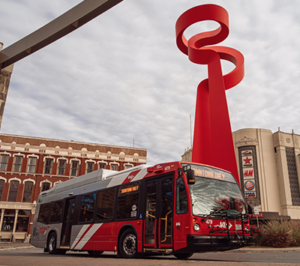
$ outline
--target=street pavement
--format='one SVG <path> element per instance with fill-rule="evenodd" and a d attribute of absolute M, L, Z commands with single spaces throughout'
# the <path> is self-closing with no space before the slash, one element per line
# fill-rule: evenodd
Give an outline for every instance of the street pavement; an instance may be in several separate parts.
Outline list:
<path fill-rule="evenodd" d="M 179 260 L 172 256 L 145 256 L 139 259 L 124 259 L 116 257 L 116 253 L 110 252 L 105 252 L 99 257 L 90 257 L 87 252 L 68 252 L 64 255 L 53 255 L 43 252 L 43 249 L 34 247 L 29 244 L 15 243 L 0 243 L 0 266 L 51 266 L 55 265 L 74 266 L 84 265 L 95 266 L 104 265 L 108 266 L 112 265 L 145 266 L 151 265 L 160 266 L 168 265 L 177 266 L 197 266 L 210 266 L 214 265 L 223 266 L 273 266 L 300 265 L 300 248 L 287 248 L 283 249 L 267 248 L 242 248 L 238 250 L 234 250 L 225 252 L 211 252 L 194 254 L 189 260 Z"/>
<path fill-rule="evenodd" d="M 262 253 L 271 252 L 269 253 L 276 252 L 274 253 L 283 252 L 283 253 L 290 252 L 299 252 L 300 254 L 300 247 L 282 248 L 259 247 L 250 247 L 252 248 L 245 247 L 247 248 L 242 248 L 235 250 L 231 250 L 223 252 L 221 253 Z M 0 252 L 4 250 L 26 249 L 34 248 L 36 248 L 35 247 L 28 243 L 18 243 L 4 242 L 0 242 Z"/>

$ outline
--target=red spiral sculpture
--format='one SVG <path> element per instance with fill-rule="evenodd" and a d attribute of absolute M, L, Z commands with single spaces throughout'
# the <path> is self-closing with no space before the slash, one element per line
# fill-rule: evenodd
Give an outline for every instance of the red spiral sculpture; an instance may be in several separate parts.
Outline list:
<path fill-rule="evenodd" d="M 194 133 L 192 161 L 195 162 L 215 166 L 230 171 L 240 185 L 229 116 L 225 90 L 229 89 L 237 85 L 244 78 L 244 59 L 242 54 L 238 51 L 231 48 L 220 46 L 206 46 L 209 45 L 214 45 L 226 39 L 229 33 L 229 24 L 227 11 L 223 8 L 217 5 L 208 4 L 195 7 L 188 10 L 180 16 L 176 23 L 176 40 L 178 48 L 189 57 L 189 60 L 197 64 L 208 64 L 208 79 L 203 80 L 199 85 L 197 91 Z M 212 20 L 217 22 L 221 25 L 218 29 L 208 32 L 198 34 L 187 40 L 184 35 L 184 31 L 193 24 L 204 20 Z M 222 75 L 221 59 L 227 60 L 235 64 L 235 69 L 226 75 Z"/>

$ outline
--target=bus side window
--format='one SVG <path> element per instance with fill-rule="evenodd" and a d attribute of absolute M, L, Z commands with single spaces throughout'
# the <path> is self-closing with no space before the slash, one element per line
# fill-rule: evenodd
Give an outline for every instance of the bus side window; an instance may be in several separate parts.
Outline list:
<path fill-rule="evenodd" d="M 101 221 L 108 221 L 113 219 L 115 198 L 115 189 L 111 189 L 107 190 L 98 192 L 97 212 L 96 213 L 96 222 Z"/>
<path fill-rule="evenodd" d="M 53 203 L 52 203 L 50 219 L 50 223 L 59 223 L 60 221 L 60 219 L 62 211 L 62 201 L 58 201 Z"/>
<path fill-rule="evenodd" d="M 96 193 L 92 193 L 90 194 L 82 195 L 81 199 L 80 214 L 79 222 L 81 223 L 92 222 L 94 214 L 96 197 Z"/>
<path fill-rule="evenodd" d="M 176 193 L 176 213 L 179 214 L 184 214 L 188 212 L 187 196 L 184 182 L 182 177 L 179 177 L 177 180 Z"/>
<path fill-rule="evenodd" d="M 138 212 L 139 192 L 139 184 L 137 181 L 136 183 L 132 183 L 119 187 L 117 203 L 117 206 L 116 219 L 128 219 L 137 218 L 138 216 Z"/>
<path fill-rule="evenodd" d="M 48 223 L 48 221 L 50 210 L 50 203 L 46 203 L 48 204 L 43 204 L 40 206 L 40 210 L 38 218 L 38 222 L 40 222 L 46 224 Z"/>

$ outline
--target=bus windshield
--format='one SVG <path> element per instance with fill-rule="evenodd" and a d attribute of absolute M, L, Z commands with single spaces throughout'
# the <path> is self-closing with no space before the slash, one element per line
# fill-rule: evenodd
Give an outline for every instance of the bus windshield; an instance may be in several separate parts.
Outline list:
<path fill-rule="evenodd" d="M 240 213 L 245 214 L 246 212 L 245 203 L 238 185 L 233 177 L 230 173 L 209 167 L 192 165 L 192 169 L 194 170 L 195 174 L 195 184 L 189 185 L 191 197 L 193 214 L 198 216 L 211 214 L 213 212 L 221 213 L 223 212 L 236 213 Z"/>

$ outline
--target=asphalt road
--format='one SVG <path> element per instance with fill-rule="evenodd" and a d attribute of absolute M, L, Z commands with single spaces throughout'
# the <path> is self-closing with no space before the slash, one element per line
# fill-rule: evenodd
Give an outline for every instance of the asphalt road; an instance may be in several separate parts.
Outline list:
<path fill-rule="evenodd" d="M 99 265 L 103 265 L 107 266 L 114 265 L 131 265 L 129 266 L 141 265 L 145 266 L 150 265 L 154 265 L 158 266 L 162 265 L 183 266 L 181 265 L 200 266 L 211 265 L 230 266 L 240 265 L 243 266 L 250 266 L 259 265 L 263 266 L 274 265 L 278 266 L 287 264 L 300 265 L 300 251 L 290 251 L 272 252 L 268 251 L 258 252 L 253 251 L 222 253 L 210 253 L 194 254 L 189 260 L 179 260 L 172 256 L 150 256 L 139 259 L 124 259 L 118 258 L 112 253 L 103 253 L 102 257 L 95 258 L 91 257 L 85 252 L 68 252 L 64 255 L 49 255 L 48 253 L 44 253 L 42 249 L 33 248 L 31 249 L 9 250 L 4 250 L 0 252 L 0 266 L 36 266 L 51 266 L 55 265 L 72 266 L 86 265 L 90 266 Z"/>

